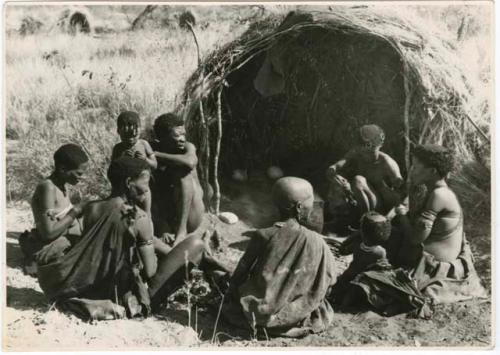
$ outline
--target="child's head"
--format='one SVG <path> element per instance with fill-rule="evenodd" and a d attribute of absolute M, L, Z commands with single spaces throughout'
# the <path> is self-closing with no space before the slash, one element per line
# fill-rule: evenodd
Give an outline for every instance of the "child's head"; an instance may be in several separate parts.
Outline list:
<path fill-rule="evenodd" d="M 183 119 L 177 115 L 173 113 L 167 113 L 161 115 L 157 117 L 154 123 L 154 132 L 158 140 L 161 142 L 178 149 L 184 149 L 186 140 L 186 132 Z"/>
<path fill-rule="evenodd" d="M 363 151 L 366 152 L 367 156 L 372 156 L 378 153 L 384 142 L 385 138 L 385 134 L 383 130 L 379 126 L 374 124 L 366 125 L 361 127 L 359 131 L 359 135 L 360 143 L 363 148 Z"/>
<path fill-rule="evenodd" d="M 144 160 L 125 156 L 119 158 L 112 161 L 108 168 L 107 176 L 112 186 L 112 194 L 115 195 L 125 194 L 131 203 L 143 202 L 149 189 L 150 169 L 148 164 Z"/>
<path fill-rule="evenodd" d="M 137 142 L 139 137 L 140 121 L 139 115 L 135 112 L 131 111 L 124 111 L 119 114 L 117 121 L 117 131 L 120 136 L 122 142 L 129 145 L 133 145 Z"/>
<path fill-rule="evenodd" d="M 62 177 L 64 181 L 72 185 L 75 185 L 82 179 L 88 164 L 88 157 L 81 147 L 75 144 L 66 144 L 58 148 L 54 154 L 55 171 Z"/>
<path fill-rule="evenodd" d="M 382 244 L 388 240 L 390 236 L 391 232 L 391 224 L 389 220 L 384 216 L 374 211 L 369 211 L 362 216 L 361 220 L 360 227 L 363 243 L 369 246 L 378 245 Z"/>

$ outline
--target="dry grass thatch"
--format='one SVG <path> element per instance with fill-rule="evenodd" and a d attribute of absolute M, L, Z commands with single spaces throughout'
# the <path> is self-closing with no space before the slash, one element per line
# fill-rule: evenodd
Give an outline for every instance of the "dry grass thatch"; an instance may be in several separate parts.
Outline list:
<path fill-rule="evenodd" d="M 277 48 L 293 48 L 287 54 L 288 58 L 301 49 L 300 57 L 308 57 L 300 65 L 310 67 L 320 80 L 335 69 L 324 64 L 324 58 L 341 55 L 350 56 L 343 61 L 354 62 L 349 50 L 359 50 L 352 55 L 359 57 L 370 56 L 351 43 L 344 52 L 339 52 L 335 42 L 328 42 L 328 38 L 355 38 L 358 42 L 364 40 L 367 44 L 376 43 L 386 53 L 399 59 L 391 61 L 398 84 L 389 95 L 403 94 L 384 103 L 382 112 L 398 106 L 391 119 L 368 113 L 362 118 L 360 110 L 341 107 L 347 114 L 333 119 L 332 109 L 312 109 L 321 105 L 321 99 L 326 107 L 335 97 L 335 90 L 330 90 L 334 83 L 326 82 L 314 90 L 304 89 L 305 100 L 298 94 L 288 98 L 290 90 L 276 100 L 282 109 L 267 117 L 267 121 L 256 121 L 258 138 L 265 136 L 264 126 L 280 114 L 285 116 L 284 125 L 291 125 L 293 114 L 289 109 L 300 110 L 299 103 L 312 105 L 308 108 L 321 121 L 298 125 L 295 131 L 287 131 L 288 135 L 298 135 L 305 144 L 295 141 L 287 147 L 301 147 L 309 154 L 318 154 L 324 148 L 331 157 L 352 145 L 352 129 L 371 120 L 381 125 L 388 134 L 385 150 L 394 155 L 404 171 L 408 166 L 411 144 L 426 143 L 442 144 L 455 150 L 461 163 L 476 160 L 479 149 L 489 156 L 489 135 L 490 110 L 488 98 L 478 97 L 475 92 L 475 83 L 468 68 L 461 62 L 452 39 L 448 39 L 426 23 L 400 13 L 393 13 L 386 8 L 380 13 L 377 8 L 355 8 L 338 8 L 329 12 L 305 12 L 270 16 L 252 25 L 244 35 L 208 56 L 186 84 L 184 117 L 192 138 L 201 148 L 202 158 L 207 151 L 199 111 L 201 99 L 209 123 L 212 140 L 216 133 L 217 112 L 221 110 L 225 133 L 235 121 L 239 121 L 243 130 L 252 130 L 251 126 L 242 124 L 246 113 L 235 113 L 238 109 L 232 94 L 240 86 L 248 86 L 242 101 L 255 101 L 251 109 L 274 98 L 259 98 L 254 88 L 247 89 L 268 54 Z M 266 145 L 260 150 L 248 144 L 241 151 L 257 149 L 256 158 L 264 161 L 274 146 L 266 142 L 253 141 L 254 145 Z M 309 78 L 303 75 L 294 76 L 289 66 L 284 85 L 288 87 L 300 85 Z M 231 127 L 222 143 L 231 145 L 230 140 L 245 141 Z M 360 101 L 351 103 L 355 106 L 371 105 L 365 97 Z M 323 131 L 330 129 L 340 131 L 332 136 L 322 136 Z M 369 68 L 376 61 L 375 57 L 366 59 L 365 68 Z M 222 109 L 217 107 L 218 91 L 222 91 Z M 275 126 L 269 136 L 278 136 L 282 133 Z M 233 153 L 239 150 L 233 145 L 225 151 Z M 356 89 L 346 88 L 350 95 L 356 94 Z M 332 119 L 331 128 L 322 121 Z M 360 80 L 371 81 L 370 76 L 364 76 Z M 331 95 L 318 98 L 323 91 Z M 301 115 L 310 115 L 306 109 Z M 330 142 L 337 139 L 340 144 Z M 214 164 L 203 160 L 203 164 Z M 263 115 L 262 109 L 257 115 Z M 212 141 L 209 146 L 216 146 Z"/>
<path fill-rule="evenodd" d="M 91 33 L 93 29 L 94 23 L 93 18 L 88 8 L 81 6 L 77 7 L 73 7 L 65 9 L 61 14 L 58 19 L 56 25 L 64 32 L 72 34 L 81 33 Z"/>

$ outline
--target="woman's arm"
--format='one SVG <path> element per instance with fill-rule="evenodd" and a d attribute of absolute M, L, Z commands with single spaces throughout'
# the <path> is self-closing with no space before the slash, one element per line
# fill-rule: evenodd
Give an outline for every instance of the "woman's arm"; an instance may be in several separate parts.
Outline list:
<path fill-rule="evenodd" d="M 181 154 L 172 154 L 155 151 L 154 153 L 157 159 L 161 162 L 165 164 L 170 164 L 183 166 L 191 170 L 195 168 L 198 162 L 195 146 L 192 143 L 186 142 L 186 149 L 185 153 Z"/>
<path fill-rule="evenodd" d="M 405 236 L 407 236 L 407 241 L 412 245 L 418 245 L 424 242 L 430 235 L 435 221 L 439 212 L 443 210 L 445 201 L 443 201 L 443 197 L 438 190 L 434 190 L 430 195 L 422 212 L 418 214 L 414 220 L 410 220 L 406 214 L 402 215 L 400 221 Z"/>
<path fill-rule="evenodd" d="M 155 275 L 157 268 L 157 258 L 154 250 L 153 229 L 152 223 L 149 217 L 145 214 L 141 214 L 137 217 L 136 222 L 137 237 L 136 235 L 138 251 L 144 268 L 143 271 L 146 277 L 150 278 Z"/>
<path fill-rule="evenodd" d="M 36 194 L 37 193 L 38 204 L 35 208 L 35 224 L 40 236 L 44 241 L 49 242 L 55 240 L 70 228 L 76 218 L 80 217 L 82 213 L 82 207 L 79 205 L 75 205 L 65 216 L 60 219 L 55 219 L 49 212 L 55 208 L 55 201 L 56 189 L 52 184 L 45 183 L 38 186 Z"/>

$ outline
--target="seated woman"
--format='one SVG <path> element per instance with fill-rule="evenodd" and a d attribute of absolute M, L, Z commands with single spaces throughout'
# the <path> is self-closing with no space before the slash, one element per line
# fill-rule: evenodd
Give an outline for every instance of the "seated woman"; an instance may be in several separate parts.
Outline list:
<path fill-rule="evenodd" d="M 306 180 L 292 177 L 283 177 L 276 182 L 272 191 L 274 201 L 280 212 L 282 219 L 271 227 L 256 231 L 230 280 L 229 289 L 227 293 L 228 301 L 223 308 L 223 315 L 228 322 L 255 331 L 264 328 L 267 334 L 285 336 L 300 336 L 325 330 L 333 319 L 333 310 L 325 298 L 330 287 L 335 283 L 336 275 L 334 258 L 321 235 L 305 227 L 313 207 L 314 196 L 312 186 Z"/>
<path fill-rule="evenodd" d="M 446 180 L 454 165 L 454 156 L 452 152 L 438 145 L 420 145 L 413 150 L 413 162 L 410 172 L 410 180 L 413 185 L 426 185 L 427 195 L 422 209 L 412 214 L 412 218 L 408 217 L 406 207 L 401 206 L 396 209 L 397 219 L 404 235 L 398 257 L 399 263 L 413 267 L 412 276 L 417 282 L 417 287 L 426 295 L 432 297 L 436 301 L 451 302 L 476 296 L 485 296 L 485 291 L 476 275 L 471 251 L 463 230 L 463 211 L 455 194 L 449 187 Z"/>
<path fill-rule="evenodd" d="M 147 316 L 151 310 L 159 307 L 169 294 L 182 285 L 186 266 L 196 264 L 206 265 L 207 259 L 204 255 L 205 245 L 201 238 L 193 237 L 187 238 L 172 249 L 165 245 L 159 247 L 160 241 L 153 237 L 152 221 L 145 212 L 136 206 L 148 195 L 150 174 L 148 165 L 144 160 L 128 157 L 122 157 L 111 162 L 107 175 L 112 187 L 110 198 L 90 203 L 85 209 L 83 215 L 83 233 L 79 242 L 63 254 L 42 248 L 37 256 L 40 286 L 50 301 L 57 301 L 60 308 L 69 310 L 84 318 L 104 319 L 140 315 Z M 158 260 L 154 249 L 164 251 Z"/>
<path fill-rule="evenodd" d="M 25 273 L 36 276 L 36 264 L 33 258 L 34 253 L 38 252 L 43 246 L 50 244 L 64 245 L 69 248 L 72 242 L 80 236 L 82 231 L 79 219 L 82 215 L 83 203 L 73 206 L 69 199 L 66 188 L 66 184 L 75 185 L 81 180 L 88 164 L 88 158 L 82 148 L 74 144 L 66 144 L 57 149 L 54 155 L 55 168 L 51 175 L 37 184 L 31 203 L 36 228 L 29 232 L 24 232 L 19 239 L 19 243 L 25 258 Z"/>
<path fill-rule="evenodd" d="M 396 209 L 397 215 L 393 223 L 398 227 L 398 233 L 393 232 L 386 247 L 390 261 L 395 266 L 386 269 L 366 271 L 360 274 L 351 282 L 364 294 L 364 299 L 376 309 L 386 314 L 413 311 L 416 316 L 427 318 L 431 315 L 429 304 L 461 301 L 475 297 L 486 297 L 486 293 L 475 270 L 471 250 L 465 238 L 463 228 L 463 212 L 456 196 L 447 184 L 446 179 L 454 164 L 453 153 L 444 148 L 436 145 L 420 145 L 413 150 L 413 162 L 410 172 L 411 183 L 415 185 L 425 184 L 427 191 L 425 201 L 418 210 L 408 212 L 406 207 L 400 206 Z"/>

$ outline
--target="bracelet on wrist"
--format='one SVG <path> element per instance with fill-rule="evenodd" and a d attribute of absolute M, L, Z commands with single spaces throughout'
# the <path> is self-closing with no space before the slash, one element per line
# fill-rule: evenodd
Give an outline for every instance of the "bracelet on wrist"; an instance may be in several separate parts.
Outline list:
<path fill-rule="evenodd" d="M 140 247 L 150 245 L 154 244 L 153 243 L 153 239 L 148 239 L 150 240 L 141 240 L 137 241 L 137 246 Z"/>

